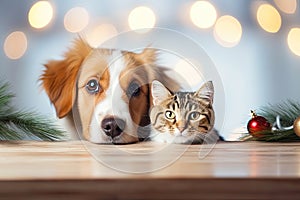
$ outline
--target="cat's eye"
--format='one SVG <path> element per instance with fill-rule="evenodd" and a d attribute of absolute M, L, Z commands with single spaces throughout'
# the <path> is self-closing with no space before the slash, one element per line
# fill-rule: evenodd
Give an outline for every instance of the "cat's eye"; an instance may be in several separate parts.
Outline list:
<path fill-rule="evenodd" d="M 175 117 L 175 113 L 173 111 L 167 110 L 165 113 L 165 117 L 168 119 L 174 119 Z"/>
<path fill-rule="evenodd" d="M 191 120 L 196 120 L 200 117 L 200 113 L 196 111 L 192 112 L 191 111 L 190 115 L 189 115 Z"/>
<path fill-rule="evenodd" d="M 95 94 L 99 93 L 101 88 L 100 87 L 99 83 L 96 79 L 92 79 L 88 81 L 85 87 L 85 88 L 89 94 Z"/>
<path fill-rule="evenodd" d="M 126 93 L 128 97 L 128 98 L 135 97 L 139 96 L 141 91 L 139 84 L 135 82 L 131 82 L 128 87 Z"/>

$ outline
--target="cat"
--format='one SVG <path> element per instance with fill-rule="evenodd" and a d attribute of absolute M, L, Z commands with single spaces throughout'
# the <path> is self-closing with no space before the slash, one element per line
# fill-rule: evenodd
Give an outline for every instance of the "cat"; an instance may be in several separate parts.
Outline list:
<path fill-rule="evenodd" d="M 150 139 L 153 141 L 169 143 L 190 144 L 204 143 L 205 138 L 212 133 L 214 139 L 218 140 L 218 134 L 214 127 L 215 116 L 213 107 L 214 87 L 212 81 L 209 81 L 203 84 L 197 92 L 172 92 L 166 88 L 163 84 L 156 80 L 152 82 L 151 92 L 152 94 L 153 106 L 150 112 L 151 130 Z"/>

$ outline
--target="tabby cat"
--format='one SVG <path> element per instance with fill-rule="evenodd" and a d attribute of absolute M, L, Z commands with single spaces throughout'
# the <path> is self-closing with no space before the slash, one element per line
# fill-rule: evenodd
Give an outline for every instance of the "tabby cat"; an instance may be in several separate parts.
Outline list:
<path fill-rule="evenodd" d="M 203 143 L 204 138 L 208 133 L 217 134 L 216 130 L 213 129 L 215 116 L 214 115 L 214 111 L 212 105 L 213 103 L 214 89 L 212 81 L 206 82 L 197 92 L 177 92 L 173 93 L 166 88 L 163 84 L 155 80 L 152 84 L 152 90 L 153 106 L 150 112 L 150 116 L 152 128 L 150 136 L 151 140 L 168 143 L 181 143 L 185 144 L 194 143 Z"/>

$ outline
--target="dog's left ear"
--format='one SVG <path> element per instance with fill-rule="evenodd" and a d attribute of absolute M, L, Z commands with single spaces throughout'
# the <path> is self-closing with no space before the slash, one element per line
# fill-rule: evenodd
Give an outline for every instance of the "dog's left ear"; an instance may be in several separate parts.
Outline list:
<path fill-rule="evenodd" d="M 72 109 L 75 97 L 76 88 L 75 86 L 77 77 L 80 67 L 85 59 L 89 54 L 92 49 L 89 45 L 80 38 L 74 41 L 73 47 L 68 50 L 64 55 L 64 59 L 60 60 L 52 60 L 45 64 L 45 69 L 40 79 L 42 81 L 42 85 L 54 106 L 55 106 L 57 116 L 60 118 L 65 117 Z"/>
<path fill-rule="evenodd" d="M 148 64 L 154 64 L 157 60 L 157 49 L 146 47 L 148 48 L 146 48 L 141 52 L 143 53 L 138 54 L 138 57 L 143 63 Z"/>

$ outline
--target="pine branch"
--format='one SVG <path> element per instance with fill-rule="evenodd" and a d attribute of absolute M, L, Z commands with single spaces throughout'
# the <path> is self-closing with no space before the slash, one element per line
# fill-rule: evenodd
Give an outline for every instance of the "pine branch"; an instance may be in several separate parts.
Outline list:
<path fill-rule="evenodd" d="M 297 117 L 298 118 L 300 115 L 300 103 L 290 100 L 285 101 L 287 102 L 283 102 L 279 104 L 275 104 L 275 105 L 270 104 L 267 106 L 262 107 L 260 111 L 258 111 L 258 114 L 265 117 L 270 123 L 274 123 L 276 119 L 277 116 L 279 115 L 281 119 L 281 124 L 284 126 L 291 126 Z"/>
<path fill-rule="evenodd" d="M 0 85 L 0 111 L 10 110 L 8 108 L 11 101 L 14 96 L 13 94 L 7 92 L 9 87 L 10 86 L 6 83 L 2 85 Z"/>
<path fill-rule="evenodd" d="M 11 102 L 14 95 L 8 92 L 9 86 L 8 84 L 4 84 L 0 86 L 0 140 L 19 140 L 23 139 L 30 140 L 34 140 L 55 141 L 64 140 L 65 138 L 64 132 L 56 127 L 53 121 L 50 120 L 45 117 L 38 114 L 34 112 L 20 111 L 16 110 L 11 106 Z"/>
<path fill-rule="evenodd" d="M 280 132 L 264 131 L 259 133 L 260 137 L 251 137 L 246 140 L 257 141 L 276 142 L 293 142 L 300 141 L 300 137 L 299 137 L 295 134 L 293 130 L 289 130 L 287 131 L 278 131 Z"/>

